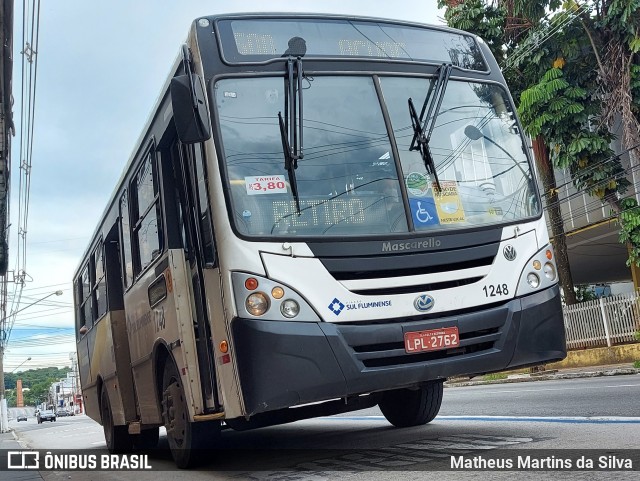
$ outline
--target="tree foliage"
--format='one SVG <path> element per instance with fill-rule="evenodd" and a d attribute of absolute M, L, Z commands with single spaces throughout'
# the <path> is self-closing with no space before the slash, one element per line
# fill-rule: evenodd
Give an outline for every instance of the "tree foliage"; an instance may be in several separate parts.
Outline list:
<path fill-rule="evenodd" d="M 39 401 L 44 401 L 47 397 L 51 384 L 60 380 L 66 377 L 67 373 L 72 370 L 68 367 L 63 368 L 49 367 L 47 368 L 34 369 L 15 373 L 5 373 L 5 383 L 7 403 L 10 407 L 16 405 L 16 388 L 17 380 L 21 378 L 23 389 L 28 388 L 23 392 L 24 405 L 34 405 Z"/>
<path fill-rule="evenodd" d="M 479 35 L 490 34 L 490 46 L 504 67 L 504 74 L 518 103 L 518 111 L 527 133 L 533 137 L 541 136 L 549 149 L 554 166 L 569 169 L 576 188 L 597 198 L 610 206 L 621 226 L 620 241 L 630 246 L 629 262 L 640 264 L 640 209 L 632 198 L 624 198 L 630 184 L 620 160 L 611 149 L 614 121 L 622 122 L 621 143 L 629 152 L 632 168 L 640 168 L 640 157 L 636 146 L 640 141 L 640 0 L 599 0 L 583 3 L 567 0 L 562 4 L 555 0 L 466 0 L 453 2 L 440 0 L 440 5 L 448 7 L 445 16 L 450 26 L 471 31 Z M 500 34 L 488 26 L 495 24 L 498 13 L 503 14 L 504 31 Z"/>

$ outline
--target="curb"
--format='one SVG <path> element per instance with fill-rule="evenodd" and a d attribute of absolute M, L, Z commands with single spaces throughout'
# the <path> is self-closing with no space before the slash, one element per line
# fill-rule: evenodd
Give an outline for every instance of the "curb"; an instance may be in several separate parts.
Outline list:
<path fill-rule="evenodd" d="M 616 369 L 600 371 L 589 371 L 570 373 L 563 373 L 530 375 L 526 374 L 519 377 L 508 378 L 499 380 L 489 380 L 485 381 L 481 380 L 475 381 L 449 382 L 444 382 L 444 387 L 448 388 L 455 387 L 462 387 L 482 385 L 504 384 L 526 382 L 531 382 L 549 380 L 559 380 L 585 378 L 590 378 L 608 376 L 640 374 L 640 369 L 632 368 L 625 368 L 623 369 Z"/>

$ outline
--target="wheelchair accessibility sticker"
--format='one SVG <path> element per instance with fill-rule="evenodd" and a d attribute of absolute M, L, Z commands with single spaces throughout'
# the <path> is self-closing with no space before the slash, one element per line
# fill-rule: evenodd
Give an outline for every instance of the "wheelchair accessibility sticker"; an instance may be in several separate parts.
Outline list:
<path fill-rule="evenodd" d="M 434 200 L 432 197 L 425 197 L 421 198 L 409 198 L 410 206 L 414 223 L 416 227 L 434 225 L 439 224 L 439 219 Z"/>

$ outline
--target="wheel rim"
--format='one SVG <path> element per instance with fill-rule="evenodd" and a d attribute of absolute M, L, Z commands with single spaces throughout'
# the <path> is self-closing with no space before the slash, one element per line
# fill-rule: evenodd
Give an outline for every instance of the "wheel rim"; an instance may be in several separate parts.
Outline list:
<path fill-rule="evenodd" d="M 164 395 L 165 411 L 165 426 L 169 441 L 179 448 L 184 448 L 185 443 L 187 426 L 186 411 L 186 407 L 179 382 L 175 378 L 171 378 L 171 382 L 165 391 Z"/>

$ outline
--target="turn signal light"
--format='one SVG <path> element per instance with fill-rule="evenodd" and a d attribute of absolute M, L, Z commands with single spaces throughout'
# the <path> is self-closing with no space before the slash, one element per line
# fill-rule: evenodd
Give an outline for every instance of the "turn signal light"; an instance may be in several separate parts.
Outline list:
<path fill-rule="evenodd" d="M 550 260 L 553 258 L 553 254 L 551 250 L 547 250 L 546 253 L 546 257 L 549 261 Z"/>
<path fill-rule="evenodd" d="M 225 340 L 224 340 L 220 342 L 219 347 L 220 351 L 223 353 L 227 353 L 228 351 L 228 342 Z"/>

